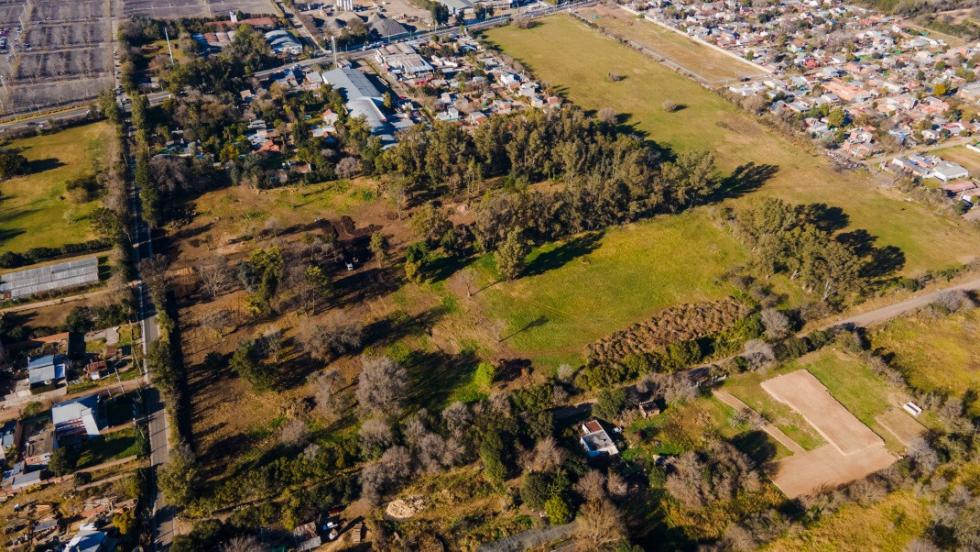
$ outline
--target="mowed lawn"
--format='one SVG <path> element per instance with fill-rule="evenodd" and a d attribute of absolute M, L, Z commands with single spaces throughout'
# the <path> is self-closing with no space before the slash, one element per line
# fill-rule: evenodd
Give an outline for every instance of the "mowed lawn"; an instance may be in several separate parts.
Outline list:
<path fill-rule="evenodd" d="M 902 368 L 912 385 L 923 390 L 950 393 L 961 397 L 970 389 L 980 390 L 980 308 L 946 317 L 937 317 L 922 313 L 895 320 L 875 330 L 871 335 L 873 346 L 895 354 L 894 362 Z"/>
<path fill-rule="evenodd" d="M 675 304 L 719 299 L 731 294 L 732 288 L 716 280 L 727 270 L 746 261 L 746 252 L 727 232 L 713 225 L 704 209 L 696 209 L 679 215 L 667 216 L 610 230 L 595 243 L 581 237 L 572 243 L 562 242 L 537 249 L 528 258 L 528 275 L 515 281 L 498 283 L 476 294 L 495 316 L 506 321 L 501 337 L 508 346 L 547 366 L 580 362 L 584 346 L 616 330 L 648 317 L 657 310 Z M 489 257 L 477 266 L 485 283 L 496 280 Z"/>
<path fill-rule="evenodd" d="M 980 231 L 962 222 L 934 214 L 924 206 L 875 190 L 860 173 L 835 173 L 824 158 L 808 152 L 773 132 L 717 95 L 638 52 L 620 44 L 566 15 L 540 20 L 531 30 L 508 26 L 486 32 L 489 39 L 531 69 L 537 77 L 565 94 L 569 100 L 586 109 L 610 108 L 629 116 L 628 123 L 647 133 L 650 139 L 676 150 L 706 149 L 715 152 L 721 167 L 728 171 L 748 162 L 778 166 L 778 173 L 763 186 L 761 193 L 777 195 L 793 202 L 822 202 L 845 209 L 853 228 L 863 228 L 879 238 L 878 244 L 899 246 L 906 256 L 905 272 L 910 274 L 967 261 L 977 256 Z M 665 101 L 684 104 L 685 108 L 669 114 L 661 107 Z M 616 83 L 609 79 L 609 72 L 626 77 Z"/>
<path fill-rule="evenodd" d="M 96 168 L 103 165 L 103 144 L 113 130 L 104 122 L 77 127 L 51 134 L 12 141 L 4 148 L 19 150 L 31 163 L 33 173 L 0 182 L 0 252 L 11 251 L 22 252 L 35 247 L 58 247 L 68 243 L 77 243 L 96 238 L 87 216 L 100 205 L 100 199 L 76 205 L 65 196 L 66 183 L 75 178 L 96 173 Z"/>
<path fill-rule="evenodd" d="M 640 18 L 617 7 L 600 4 L 594 7 L 583 9 L 580 13 L 591 21 L 615 34 L 643 45 L 706 80 L 717 84 L 734 79 L 764 75 L 764 71 L 717 51 L 650 21 Z"/>
<path fill-rule="evenodd" d="M 802 531 L 774 541 L 764 549 L 774 551 L 826 551 L 849 550 L 903 551 L 910 541 L 923 534 L 932 518 L 928 502 L 902 490 L 888 495 L 881 500 L 867 506 L 851 503 Z"/>

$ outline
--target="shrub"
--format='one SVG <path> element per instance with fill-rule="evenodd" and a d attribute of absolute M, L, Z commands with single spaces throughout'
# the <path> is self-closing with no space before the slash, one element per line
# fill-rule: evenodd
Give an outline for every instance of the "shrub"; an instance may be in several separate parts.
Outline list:
<path fill-rule="evenodd" d="M 556 494 L 547 500 L 545 504 L 545 509 L 549 522 L 554 525 L 560 525 L 570 522 L 572 518 L 572 511 L 566 499 L 560 494 Z"/>

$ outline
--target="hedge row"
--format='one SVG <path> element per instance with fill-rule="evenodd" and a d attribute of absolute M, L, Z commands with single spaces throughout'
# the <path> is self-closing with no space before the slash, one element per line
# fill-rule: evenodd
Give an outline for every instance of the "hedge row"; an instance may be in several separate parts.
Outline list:
<path fill-rule="evenodd" d="M 70 256 L 109 249 L 114 244 L 108 239 L 97 239 L 79 243 L 70 243 L 57 248 L 45 247 L 38 247 L 30 249 L 23 253 L 7 252 L 0 254 L 0 268 L 8 269 L 31 265 L 39 262 L 65 256 Z"/>

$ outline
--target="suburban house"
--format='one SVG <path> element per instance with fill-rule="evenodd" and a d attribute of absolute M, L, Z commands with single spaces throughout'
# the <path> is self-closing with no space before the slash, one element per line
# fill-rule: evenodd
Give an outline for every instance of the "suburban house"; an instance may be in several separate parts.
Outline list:
<path fill-rule="evenodd" d="M 27 467 L 24 462 L 19 462 L 14 464 L 10 470 L 4 471 L 2 481 L 0 484 L 4 489 L 15 491 L 29 487 L 41 483 L 42 470 L 26 471 Z"/>
<path fill-rule="evenodd" d="M 298 55 L 302 53 L 303 49 L 302 45 L 299 41 L 286 31 L 281 29 L 277 29 L 268 32 L 264 35 L 272 51 L 280 55 Z"/>
<path fill-rule="evenodd" d="M 613 456 L 618 455 L 619 451 L 612 439 L 602 426 L 599 421 L 593 418 L 584 422 L 581 426 L 582 435 L 580 438 L 580 442 L 584 448 L 588 457 L 593 458 L 599 457 L 604 455 Z"/>
<path fill-rule="evenodd" d="M 64 402 L 54 405 L 51 411 L 52 419 L 58 439 L 70 438 L 84 435 L 90 437 L 100 435 L 101 431 L 100 418 L 98 413 L 101 400 L 97 394 L 91 396 Z"/>
<path fill-rule="evenodd" d="M 466 10 L 472 8 L 473 4 L 468 0 L 437 0 L 438 3 L 444 5 L 448 10 L 451 15 L 461 14 Z"/>
<path fill-rule="evenodd" d="M 0 429 L 0 460 L 5 458 L 8 460 L 15 458 L 22 437 L 23 425 L 19 420 L 15 421 L 7 421 Z"/>
<path fill-rule="evenodd" d="M 47 355 L 28 360 L 28 376 L 29 384 L 32 388 L 37 387 L 50 385 L 58 383 L 64 380 L 66 376 L 66 358 L 62 355 Z"/>
<path fill-rule="evenodd" d="M 383 99 L 382 93 L 368 78 L 364 73 L 356 69 L 348 67 L 343 67 L 324 72 L 322 76 L 324 81 L 342 92 L 345 98 L 345 104 L 351 118 L 362 117 L 373 134 L 381 138 L 382 142 L 387 144 L 395 142 L 394 134 L 395 128 L 382 111 L 379 106 Z"/>
<path fill-rule="evenodd" d="M 968 170 L 958 164 L 946 161 L 939 161 L 933 170 L 933 176 L 938 179 L 944 182 L 948 182 L 954 180 L 964 178 L 968 178 L 969 174 Z"/>

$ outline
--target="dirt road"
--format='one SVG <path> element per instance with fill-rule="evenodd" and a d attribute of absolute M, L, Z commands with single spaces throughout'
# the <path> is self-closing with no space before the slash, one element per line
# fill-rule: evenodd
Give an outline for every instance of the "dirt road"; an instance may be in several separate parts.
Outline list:
<path fill-rule="evenodd" d="M 980 290 L 980 278 L 976 278 L 970 281 L 938 290 L 917 295 L 902 301 L 863 313 L 850 316 L 831 325 L 851 325 L 861 327 L 865 327 L 885 322 L 906 313 L 926 306 L 935 301 L 944 293 L 955 290 L 970 291 Z"/>

